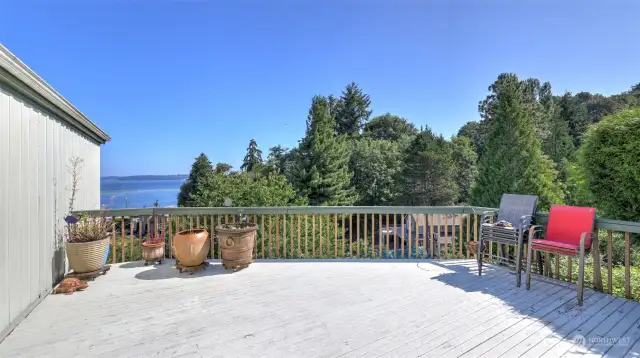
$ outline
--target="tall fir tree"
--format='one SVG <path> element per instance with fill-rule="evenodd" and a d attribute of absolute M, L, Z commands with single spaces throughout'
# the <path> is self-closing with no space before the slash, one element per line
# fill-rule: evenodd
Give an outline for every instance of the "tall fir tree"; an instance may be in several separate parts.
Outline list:
<path fill-rule="evenodd" d="M 361 130 L 368 121 L 372 112 L 369 108 L 371 104 L 370 96 L 362 91 L 355 82 L 351 82 L 346 87 L 338 101 L 335 101 L 331 95 L 328 100 L 330 107 L 330 115 L 334 115 L 335 121 L 335 131 L 337 135 L 345 134 L 351 136 L 358 136 Z"/>
<path fill-rule="evenodd" d="M 453 153 L 451 143 L 447 141 L 441 136 L 437 136 L 427 127 L 418 134 L 407 148 L 404 157 L 404 167 L 398 178 L 400 189 L 399 203 L 406 205 L 431 206 L 452 205 L 458 196 L 459 189 L 455 179 L 456 170 L 453 158 Z"/>
<path fill-rule="evenodd" d="M 336 136 L 334 132 L 335 125 L 334 120 L 330 113 L 330 103 L 326 97 L 316 96 L 312 99 L 312 104 L 308 114 L 306 134 L 296 152 L 296 157 L 294 167 L 294 183 L 300 196 L 309 198 L 309 205 L 350 205 L 354 203 L 356 198 L 355 192 L 350 186 L 351 175 L 348 170 L 348 163 L 349 159 L 346 135 Z"/>
<path fill-rule="evenodd" d="M 251 138 L 249 145 L 247 149 L 247 153 L 244 158 L 241 167 L 242 171 L 250 172 L 255 169 L 259 167 L 263 164 L 262 155 L 262 151 L 259 149 L 255 140 Z"/>
<path fill-rule="evenodd" d="M 178 206 L 189 206 L 190 195 L 195 193 L 200 185 L 206 177 L 214 172 L 214 170 L 211 162 L 205 154 L 201 153 L 198 157 L 196 157 L 191 169 L 189 176 L 183 185 L 182 185 L 178 194 Z"/>
<path fill-rule="evenodd" d="M 478 173 L 477 168 L 477 155 L 470 139 L 463 136 L 457 136 L 452 139 L 451 144 L 453 148 L 453 159 L 455 166 L 455 180 L 459 188 L 459 195 L 457 199 L 457 203 L 469 203 L 471 198 L 471 189 L 476 179 Z"/>
<path fill-rule="evenodd" d="M 482 206 L 497 207 L 503 193 L 526 194 L 534 194 L 539 196 L 539 206 L 546 209 L 553 203 L 562 203 L 563 196 L 561 188 L 553 183 L 558 174 L 553 167 L 553 162 L 543 154 L 540 140 L 533 122 L 527 83 L 519 81 L 515 74 L 501 74 L 490 88 L 492 101 L 485 109 L 491 120 L 484 152 L 479 164 L 479 174 L 472 192 L 472 204 Z"/>

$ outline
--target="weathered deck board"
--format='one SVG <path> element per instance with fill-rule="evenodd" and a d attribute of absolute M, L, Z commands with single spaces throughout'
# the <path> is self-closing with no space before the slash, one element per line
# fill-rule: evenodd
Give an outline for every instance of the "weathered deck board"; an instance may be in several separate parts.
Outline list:
<path fill-rule="evenodd" d="M 0 346 L 0 357 L 321 357 L 453 357 L 584 356 L 640 356 L 640 304 L 590 291 L 585 291 L 585 306 L 578 307 L 573 285 L 534 276 L 531 291 L 516 287 L 514 274 L 501 267 L 488 265 L 482 277 L 477 276 L 473 260 L 423 261 L 259 261 L 246 270 L 230 274 L 215 263 L 205 271 L 190 275 L 177 273 L 170 262 L 152 268 L 136 263 L 115 265 L 108 274 L 91 283 L 88 290 L 71 296 L 59 295 L 47 297 Z M 574 345 L 575 335 L 590 337 L 628 336 L 627 345 Z"/>

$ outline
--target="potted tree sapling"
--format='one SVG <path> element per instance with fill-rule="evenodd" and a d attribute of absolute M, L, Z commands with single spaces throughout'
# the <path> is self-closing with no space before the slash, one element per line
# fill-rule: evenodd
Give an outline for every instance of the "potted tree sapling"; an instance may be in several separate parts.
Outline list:
<path fill-rule="evenodd" d="M 252 263 L 253 255 L 253 250 L 255 243 L 256 235 L 258 226 L 247 222 L 247 218 L 241 209 L 239 213 L 235 215 L 236 219 L 233 223 L 221 224 L 216 227 L 216 232 L 221 254 L 222 263 L 225 269 L 231 268 L 235 271 L 247 267 Z M 231 199 L 225 200 L 225 206 L 231 206 Z"/>

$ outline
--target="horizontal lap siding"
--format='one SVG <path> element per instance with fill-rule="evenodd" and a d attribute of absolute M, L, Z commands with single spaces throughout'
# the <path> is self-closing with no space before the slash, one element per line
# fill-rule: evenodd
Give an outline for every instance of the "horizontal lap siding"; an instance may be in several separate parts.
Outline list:
<path fill-rule="evenodd" d="M 58 119 L 38 107 L 5 85 L 0 84 L 0 333 L 24 310 L 52 287 L 66 270 L 65 257 L 55 234 L 64 225 L 63 216 L 68 212 L 68 200 L 70 196 L 71 177 L 67 170 L 70 157 L 77 156 L 84 159 L 79 190 L 74 209 L 98 209 L 100 202 L 99 187 L 100 165 L 100 150 L 98 145 L 72 130 Z"/>

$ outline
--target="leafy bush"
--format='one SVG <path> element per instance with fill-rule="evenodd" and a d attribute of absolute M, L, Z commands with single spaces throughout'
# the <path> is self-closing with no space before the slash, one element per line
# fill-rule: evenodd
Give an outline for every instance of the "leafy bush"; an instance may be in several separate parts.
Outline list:
<path fill-rule="evenodd" d="M 582 146 L 579 153 L 579 158 L 585 173 L 587 186 L 592 194 L 599 211 L 599 215 L 619 220 L 640 221 L 640 181 L 640 116 L 640 108 L 624 111 L 604 117 L 600 122 L 590 127 L 584 137 Z"/>

